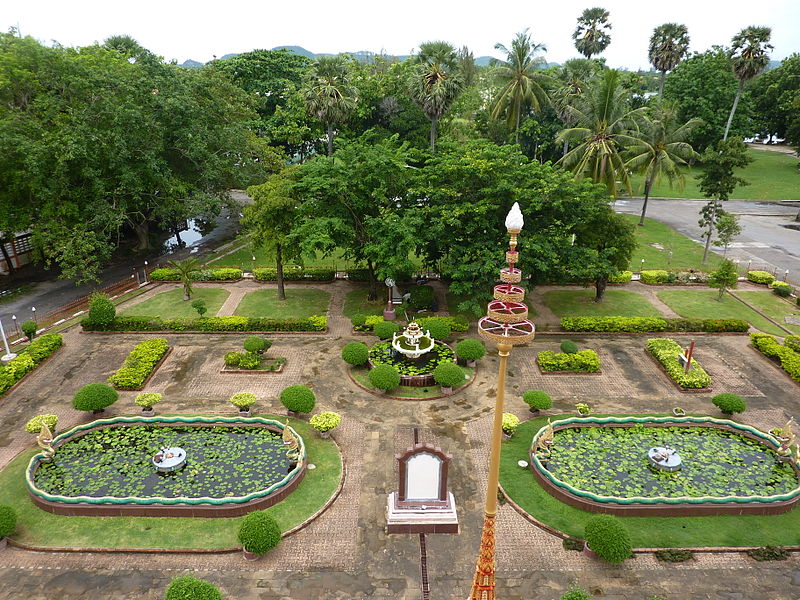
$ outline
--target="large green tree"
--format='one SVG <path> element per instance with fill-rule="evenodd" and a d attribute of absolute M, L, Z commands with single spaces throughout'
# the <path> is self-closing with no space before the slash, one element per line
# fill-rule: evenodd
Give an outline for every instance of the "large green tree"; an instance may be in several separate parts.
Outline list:
<path fill-rule="evenodd" d="M 661 74 L 659 85 L 659 95 L 663 94 L 665 76 L 666 72 L 675 68 L 688 52 L 689 40 L 688 30 L 685 25 L 674 23 L 665 23 L 655 28 L 649 42 L 648 56 L 651 63 Z"/>
<path fill-rule="evenodd" d="M 589 60 L 594 55 L 602 53 L 611 42 L 610 31 L 612 27 L 608 20 L 609 16 L 608 10 L 598 7 L 585 9 L 577 20 L 577 26 L 572 36 L 577 50 Z"/>
<path fill-rule="evenodd" d="M 343 123 L 355 109 L 358 101 L 357 88 L 350 82 L 350 67 L 348 59 L 342 55 L 335 56 L 322 56 L 316 60 L 309 75 L 304 88 L 307 109 L 309 113 L 326 125 L 328 157 L 333 154 L 334 125 Z"/>
<path fill-rule="evenodd" d="M 786 138 L 788 132 L 793 125 L 800 126 L 800 54 L 796 53 L 783 60 L 779 66 L 764 73 L 756 78 L 748 89 L 753 105 L 754 119 L 761 132 L 768 135 L 775 135 L 779 138 Z M 800 142 L 800 138 L 796 140 L 788 140 L 792 142 Z"/>
<path fill-rule="evenodd" d="M 750 26 L 739 32 L 732 40 L 731 56 L 733 71 L 738 81 L 738 87 L 724 131 L 723 140 L 727 140 L 733 118 L 745 84 L 763 71 L 769 63 L 769 52 L 773 47 L 769 42 L 771 35 L 771 28 Z"/>

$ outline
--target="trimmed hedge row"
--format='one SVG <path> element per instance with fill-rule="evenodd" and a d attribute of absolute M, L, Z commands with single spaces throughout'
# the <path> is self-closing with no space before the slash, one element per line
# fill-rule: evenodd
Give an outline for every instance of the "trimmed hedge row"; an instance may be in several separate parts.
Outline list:
<path fill-rule="evenodd" d="M 692 359 L 692 369 L 687 373 L 677 357 L 683 352 L 683 348 L 674 340 L 667 338 L 652 338 L 647 341 L 647 349 L 662 365 L 667 373 L 680 387 L 690 389 L 700 389 L 709 387 L 711 383 L 711 378 L 699 365 L 696 360 Z"/>
<path fill-rule="evenodd" d="M 542 370 L 547 372 L 551 371 L 596 372 L 600 371 L 600 361 L 596 352 L 592 350 L 585 350 L 575 353 L 556 353 L 552 351 L 545 351 L 538 353 L 537 360 L 539 366 Z"/>
<path fill-rule="evenodd" d="M 332 281 L 335 277 L 335 269 L 317 268 L 284 267 L 283 272 L 283 277 L 284 281 Z M 254 271 L 254 278 L 258 281 L 277 281 L 277 268 L 256 268 Z"/>
<path fill-rule="evenodd" d="M 640 272 L 640 282 L 648 284 L 662 284 L 667 283 L 670 274 L 665 270 L 644 270 Z"/>
<path fill-rule="evenodd" d="M 349 281 L 365 282 L 369 282 L 369 270 L 365 268 L 354 268 L 346 270 L 347 277 Z M 397 282 L 401 282 L 410 281 L 412 277 L 412 273 L 409 271 L 401 271 L 394 274 L 393 279 Z"/>
<path fill-rule="evenodd" d="M 784 345 L 788 347 L 796 352 L 800 353 L 800 336 L 791 335 L 784 338 Z"/>
<path fill-rule="evenodd" d="M 152 373 L 156 366 L 170 348 L 166 338 L 155 338 L 138 343 L 125 360 L 123 366 L 107 379 L 116 389 L 129 390 L 140 389 L 146 380 Z"/>
<path fill-rule="evenodd" d="M 11 360 L 0 368 L 0 395 L 5 393 L 28 373 L 34 370 L 37 365 L 63 345 L 63 337 L 59 334 L 45 334 L 34 340 L 27 348 L 20 351 L 17 357 Z"/>
<path fill-rule="evenodd" d="M 242 278 L 242 272 L 241 268 L 223 267 L 221 268 L 204 268 L 191 274 L 192 281 L 234 281 Z M 152 271 L 149 276 L 152 281 L 180 281 L 179 269 L 173 268 L 160 268 Z"/>
<path fill-rule="evenodd" d="M 610 284 L 623 284 L 631 282 L 632 278 L 632 271 L 621 271 L 617 274 L 609 277 L 608 282 Z"/>
<path fill-rule="evenodd" d="M 761 271 L 756 270 L 752 271 L 747 271 L 747 279 L 753 283 L 762 284 L 768 285 L 772 283 L 775 279 L 774 275 L 766 271 Z"/>
<path fill-rule="evenodd" d="M 306 318 L 292 318 L 280 319 L 234 316 L 170 319 L 163 319 L 156 317 L 116 317 L 110 326 L 102 329 L 94 328 L 85 319 L 81 323 L 84 331 L 133 331 L 137 332 L 156 331 L 240 332 L 321 332 L 327 329 L 327 317 L 314 315 Z"/>
<path fill-rule="evenodd" d="M 751 333 L 750 338 L 751 342 L 754 347 L 768 357 L 779 361 L 782 368 L 793 380 L 800 382 L 800 352 L 796 351 L 789 345 L 785 346 L 780 344 L 774 336 L 768 334 L 756 333 Z M 791 344 L 795 344 L 794 339 Z"/>
<path fill-rule="evenodd" d="M 584 332 L 625 332 L 632 333 L 655 332 L 746 332 L 750 326 L 747 321 L 740 319 L 699 319 L 677 318 L 608 316 L 606 317 L 565 317 L 561 319 L 561 326 L 565 331 Z"/>

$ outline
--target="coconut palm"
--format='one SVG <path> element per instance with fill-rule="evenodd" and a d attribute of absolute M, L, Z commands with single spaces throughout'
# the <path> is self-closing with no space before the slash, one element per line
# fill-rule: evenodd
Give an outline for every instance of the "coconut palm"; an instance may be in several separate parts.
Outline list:
<path fill-rule="evenodd" d="M 447 111 L 462 90 L 463 84 L 459 69 L 459 57 L 451 44 L 441 41 L 421 43 L 419 52 L 415 58 L 417 65 L 411 78 L 409 90 L 410 96 L 431 122 L 430 139 L 431 152 L 435 151 L 436 130 L 437 122 Z"/>
<path fill-rule="evenodd" d="M 638 123 L 644 119 L 646 107 L 631 110 L 628 92 L 619 86 L 619 71 L 608 69 L 600 80 L 575 99 L 575 105 L 567 108 L 575 126 L 561 131 L 557 138 L 558 143 L 568 142 L 575 146 L 557 162 L 574 173 L 578 179 L 589 178 L 594 182 L 604 184 L 611 195 L 617 196 L 617 180 L 631 192 L 630 179 L 622 154 L 624 148 L 637 140 L 631 135 L 638 130 Z"/>
<path fill-rule="evenodd" d="M 526 28 L 512 40 L 510 49 L 498 42 L 494 48 L 504 52 L 508 58 L 504 61 L 494 61 L 495 68 L 493 75 L 502 86 L 492 104 L 491 115 L 496 119 L 505 114 L 508 127 L 514 127 L 516 143 L 519 143 L 519 130 L 522 114 L 531 109 L 537 112 L 550 102 L 541 84 L 549 78 L 536 72 L 545 61 L 538 53 L 546 51 L 544 44 L 534 44 Z"/>
<path fill-rule="evenodd" d="M 574 104 L 576 98 L 584 92 L 587 86 L 587 82 L 596 74 L 598 63 L 587 59 L 568 59 L 562 66 L 557 77 L 559 85 L 552 90 L 550 94 L 552 103 L 560 120 L 567 126 L 573 125 L 573 115 L 570 109 Z M 562 156 L 566 154 L 569 148 L 569 143 L 564 141 Z"/>
<path fill-rule="evenodd" d="M 607 48 L 611 41 L 609 33 L 612 24 L 608 23 L 609 12 L 605 9 L 596 6 L 595 8 L 585 9 L 577 21 L 577 26 L 575 31 L 572 36 L 577 50 L 588 59 L 591 59 L 592 55 L 600 54 Z"/>
<path fill-rule="evenodd" d="M 341 55 L 319 57 L 315 62 L 304 86 L 307 113 L 325 123 L 327 132 L 328 157 L 333 154 L 334 125 L 346 120 L 357 104 L 358 93 L 357 88 L 349 82 L 349 70 L 346 58 Z"/>
<path fill-rule="evenodd" d="M 659 88 L 659 97 L 663 94 L 664 81 L 666 72 L 672 70 L 688 54 L 689 39 L 687 27 L 681 24 L 671 23 L 665 23 L 655 28 L 650 39 L 648 53 L 650 62 L 661 74 Z"/>
<path fill-rule="evenodd" d="M 201 264 L 198 258 L 190 257 L 182 261 L 169 260 L 169 264 L 173 266 L 178 272 L 179 278 L 183 286 L 183 300 L 186 301 L 190 300 L 192 292 L 193 274 L 201 270 Z"/>
<path fill-rule="evenodd" d="M 739 81 L 739 85 L 729 117 L 726 124 L 723 140 L 727 140 L 732 121 L 745 83 L 764 71 L 769 62 L 768 51 L 774 48 L 769 42 L 771 35 L 771 28 L 751 26 L 745 28 L 732 39 L 731 55 L 734 73 Z"/>
<path fill-rule="evenodd" d="M 657 183 L 663 175 L 667 178 L 671 186 L 675 183 L 682 189 L 685 179 L 680 167 L 687 165 L 688 161 L 700 157 L 685 140 L 695 128 L 703 122 L 696 117 L 682 124 L 677 121 L 677 108 L 671 105 L 656 105 L 650 112 L 649 117 L 640 124 L 639 131 L 631 136 L 635 139 L 626 149 L 627 160 L 625 164 L 627 169 L 644 174 L 644 201 L 639 225 L 643 227 L 645 218 L 650 190 L 653 183 Z"/>

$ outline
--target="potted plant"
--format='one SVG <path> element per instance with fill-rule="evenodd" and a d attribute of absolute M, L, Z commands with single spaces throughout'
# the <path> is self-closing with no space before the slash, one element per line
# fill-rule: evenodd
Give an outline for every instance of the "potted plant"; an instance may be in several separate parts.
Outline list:
<path fill-rule="evenodd" d="M 681 407 L 677 406 L 679 407 L 674 407 L 672 410 L 673 415 L 677 417 L 681 417 L 686 415 L 686 414 L 685 410 Z"/>
<path fill-rule="evenodd" d="M 440 363 L 433 372 L 434 381 L 441 386 L 441 390 L 444 395 L 449 395 L 453 393 L 453 388 L 458 386 L 464 382 L 464 373 L 459 366 L 451 362 Z"/>
<path fill-rule="evenodd" d="M 481 359 L 485 354 L 485 347 L 480 341 L 472 339 L 466 339 L 457 343 L 456 348 L 456 353 L 459 358 L 463 359 L 468 367 L 474 368 L 476 365 L 476 361 Z"/>
<path fill-rule="evenodd" d="M 251 413 L 251 408 L 255 403 L 257 399 L 255 394 L 247 392 L 241 392 L 233 395 L 229 400 L 233 405 L 239 409 L 239 415 L 243 417 L 249 417 Z"/>
<path fill-rule="evenodd" d="M 552 399 L 550 395 L 543 391 L 537 390 L 530 390 L 523 393 L 523 401 L 529 405 L 529 411 L 532 413 L 537 414 L 542 410 L 546 410 L 552 408 Z"/>
<path fill-rule="evenodd" d="M 0 505 L 0 550 L 4 549 L 7 545 L 6 537 L 10 535 L 16 530 L 17 516 L 15 510 L 10 506 L 4 505 Z"/>
<path fill-rule="evenodd" d="M 73 406 L 76 410 L 91 411 L 96 415 L 103 413 L 105 408 L 117 401 L 119 393 L 110 386 L 102 383 L 92 383 L 83 387 L 74 394 L 73 401 Z"/>
<path fill-rule="evenodd" d="M 314 408 L 316 403 L 316 399 L 312 390 L 308 387 L 304 385 L 293 385 L 285 388 L 280 395 L 280 401 L 287 410 L 288 416 L 299 416 L 299 413 L 310 413 Z"/>
<path fill-rule="evenodd" d="M 309 421 L 310 425 L 319 432 L 322 438 L 330 438 L 330 432 L 339 425 L 341 421 L 341 417 L 338 413 L 330 411 L 325 411 L 312 416 Z"/>
<path fill-rule="evenodd" d="M 575 407 L 579 416 L 588 416 L 591 411 L 590 406 L 586 403 L 576 403 Z"/>
<path fill-rule="evenodd" d="M 41 414 L 29 420 L 25 426 L 25 432 L 32 434 L 40 434 L 43 425 L 47 426 L 51 433 L 55 434 L 56 427 L 59 419 L 57 415 L 51 414 Z"/>
<path fill-rule="evenodd" d="M 246 560 L 255 560 L 277 546 L 281 539 L 282 534 L 279 526 L 274 518 L 267 511 L 259 510 L 247 514 L 241 521 L 238 538 L 243 547 L 243 553 Z"/>
<path fill-rule="evenodd" d="M 142 408 L 142 416 L 151 417 L 155 414 L 153 406 L 162 400 L 163 395 L 159 393 L 140 393 L 135 398 L 135 404 Z"/>
<path fill-rule="evenodd" d="M 514 433 L 516 429 L 520 422 L 520 419 L 513 414 L 509 413 L 503 413 L 502 418 L 502 422 L 503 438 L 506 439 L 510 438 Z"/>

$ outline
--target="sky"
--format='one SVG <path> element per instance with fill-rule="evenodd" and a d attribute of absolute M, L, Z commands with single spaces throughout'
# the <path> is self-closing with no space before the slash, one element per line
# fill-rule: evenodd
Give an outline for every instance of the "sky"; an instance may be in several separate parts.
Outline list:
<path fill-rule="evenodd" d="M 727 45 L 734 34 L 747 25 L 772 26 L 773 59 L 780 60 L 800 49 L 800 0 L 674 0 L 655 2 L 624 0 L 557 0 L 546 3 L 535 0 L 507 0 L 501 3 L 471 0 L 408 0 L 401 2 L 306 0 L 299 2 L 280 0 L 209 2 L 205 0 L 140 0 L 128 3 L 93 0 L 0 0 L 0 26 L 4 32 L 17 25 L 23 35 L 29 35 L 46 44 L 56 41 L 65 46 L 85 46 L 117 34 L 131 35 L 143 46 L 168 60 L 206 62 L 215 56 L 283 45 L 298 45 L 316 53 L 353 52 L 363 50 L 393 54 L 412 54 L 419 43 L 441 38 L 459 47 L 466 44 L 476 57 L 486 55 L 502 56 L 493 47 L 499 41 L 508 46 L 515 33 L 529 27 L 533 40 L 547 46 L 546 60 L 560 63 L 578 55 L 571 38 L 576 19 L 584 8 L 599 5 L 610 11 L 612 43 L 603 55 L 610 67 L 634 69 L 648 69 L 647 44 L 654 27 L 666 22 L 684 23 L 689 29 L 692 51 L 703 51 L 716 44 Z"/>

